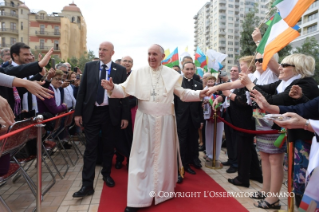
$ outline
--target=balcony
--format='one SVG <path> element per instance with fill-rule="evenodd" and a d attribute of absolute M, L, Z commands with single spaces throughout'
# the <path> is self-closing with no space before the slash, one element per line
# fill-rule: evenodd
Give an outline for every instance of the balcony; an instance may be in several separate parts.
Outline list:
<path fill-rule="evenodd" d="M 35 17 L 37 21 L 42 22 L 54 22 L 59 23 L 60 21 L 60 17 L 50 16 L 42 16 L 36 15 Z"/>
<path fill-rule="evenodd" d="M 53 47 L 54 46 L 45 46 L 39 45 L 41 46 L 35 46 L 35 49 L 38 50 L 42 50 L 47 51 Z M 54 47 L 54 49 L 52 50 L 56 51 L 60 51 L 60 48 L 58 47 Z"/>
<path fill-rule="evenodd" d="M 18 30 L 17 29 L 7 28 L 0 28 L 0 33 L 7 33 L 14 34 L 18 35 Z"/>
<path fill-rule="evenodd" d="M 41 36 L 56 37 L 60 37 L 60 32 L 55 32 L 41 31 L 35 31 L 35 33 L 37 36 Z"/>
<path fill-rule="evenodd" d="M 0 12 L 0 17 L 12 18 L 13 19 L 18 19 L 18 14 L 11 13 L 5 12 Z"/>
<path fill-rule="evenodd" d="M 18 8 L 18 5 L 17 5 L 13 3 L 1 2 L 0 5 L 0 7 L 5 7 Z"/>
<path fill-rule="evenodd" d="M 14 44 L 0 44 L 0 48 L 10 47 Z"/>

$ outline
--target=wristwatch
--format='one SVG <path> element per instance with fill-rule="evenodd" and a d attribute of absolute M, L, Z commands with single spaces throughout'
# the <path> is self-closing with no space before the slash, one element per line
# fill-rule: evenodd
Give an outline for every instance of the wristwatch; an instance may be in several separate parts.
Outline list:
<path fill-rule="evenodd" d="M 304 126 L 304 130 L 308 130 L 309 122 L 309 120 L 306 120 L 306 122 Z"/>

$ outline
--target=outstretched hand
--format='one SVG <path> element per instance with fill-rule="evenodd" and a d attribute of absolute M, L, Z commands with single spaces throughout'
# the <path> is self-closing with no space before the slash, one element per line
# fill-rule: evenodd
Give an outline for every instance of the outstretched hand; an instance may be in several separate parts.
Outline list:
<path fill-rule="evenodd" d="M 109 91 L 113 90 L 114 88 L 114 84 L 111 76 L 109 80 L 104 80 L 106 79 L 101 80 L 101 86 L 105 89 Z"/>
<path fill-rule="evenodd" d="M 252 90 L 250 94 L 251 95 L 251 99 L 257 103 L 259 107 L 260 108 L 264 110 L 266 110 L 269 106 L 270 105 L 262 94 L 257 90 Z"/>
<path fill-rule="evenodd" d="M 15 122 L 14 119 L 15 118 L 12 110 L 8 102 L 7 101 L 7 100 L 0 96 L 0 119 L 2 118 L 4 122 L 10 124 L 8 125 L 12 125 Z"/>
<path fill-rule="evenodd" d="M 207 96 L 207 92 L 210 90 L 206 89 L 205 90 L 201 90 L 200 93 L 200 98 L 203 98 Z"/>
<path fill-rule="evenodd" d="M 273 121 L 279 126 L 288 129 L 303 129 L 305 125 L 307 120 L 295 113 L 294 113 L 289 112 L 282 115 L 285 117 L 291 117 L 287 120 L 283 121 Z"/>
<path fill-rule="evenodd" d="M 46 54 L 42 59 L 42 60 L 38 62 L 39 66 L 42 68 L 46 66 L 49 62 L 52 54 L 53 54 L 53 46 Z"/>
<path fill-rule="evenodd" d="M 212 86 L 214 87 L 209 87 L 208 89 L 207 96 L 209 96 L 213 94 L 217 91 L 217 86 Z"/>
<path fill-rule="evenodd" d="M 53 97 L 54 96 L 50 95 L 55 93 L 49 89 L 42 87 L 43 84 L 45 84 L 45 81 L 40 82 L 38 81 L 30 81 L 26 80 L 26 85 L 25 87 L 29 92 L 33 94 L 37 97 L 42 100 L 44 100 L 44 98 L 48 98 L 49 99 Z"/>

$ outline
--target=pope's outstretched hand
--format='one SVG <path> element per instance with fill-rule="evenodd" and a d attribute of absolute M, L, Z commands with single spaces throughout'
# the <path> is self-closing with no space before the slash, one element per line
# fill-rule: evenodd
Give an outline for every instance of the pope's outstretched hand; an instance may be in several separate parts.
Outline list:
<path fill-rule="evenodd" d="M 200 98 L 205 98 L 203 97 L 207 96 L 207 94 L 209 90 L 207 89 L 203 90 L 201 90 L 200 93 Z"/>
<path fill-rule="evenodd" d="M 101 86 L 105 89 L 109 91 L 113 90 L 114 88 L 114 84 L 111 76 L 109 80 L 104 80 L 106 79 L 101 80 Z"/>

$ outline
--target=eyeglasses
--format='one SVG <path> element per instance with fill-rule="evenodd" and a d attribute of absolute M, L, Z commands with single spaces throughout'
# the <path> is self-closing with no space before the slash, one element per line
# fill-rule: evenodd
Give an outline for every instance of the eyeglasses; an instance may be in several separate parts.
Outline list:
<path fill-rule="evenodd" d="M 255 63 L 260 62 L 258 63 L 263 63 L 263 58 L 258 58 L 260 59 L 255 59 Z"/>
<path fill-rule="evenodd" d="M 295 65 L 284 63 L 280 64 L 280 66 L 284 68 L 287 67 L 291 67 L 289 66 L 294 67 L 295 67 Z"/>
<path fill-rule="evenodd" d="M 62 81 L 64 79 L 60 78 L 53 78 L 57 81 Z"/>

